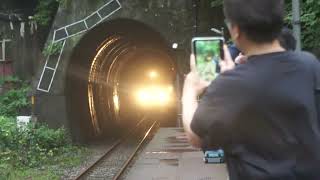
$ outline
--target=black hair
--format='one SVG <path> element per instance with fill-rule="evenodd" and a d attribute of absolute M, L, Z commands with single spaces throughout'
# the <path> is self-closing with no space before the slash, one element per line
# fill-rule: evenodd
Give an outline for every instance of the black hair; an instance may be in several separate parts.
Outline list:
<path fill-rule="evenodd" d="M 284 12 L 284 0 L 224 0 L 224 10 L 226 18 L 233 24 L 238 25 L 241 31 L 246 34 L 247 38 L 255 42 L 260 43 L 270 42 L 276 39 L 279 35 L 283 26 Z"/>
<path fill-rule="evenodd" d="M 297 42 L 291 30 L 285 27 L 286 28 L 283 28 L 280 34 L 278 39 L 282 47 L 287 50 L 292 50 L 293 52 L 296 48 L 296 46 Z"/>

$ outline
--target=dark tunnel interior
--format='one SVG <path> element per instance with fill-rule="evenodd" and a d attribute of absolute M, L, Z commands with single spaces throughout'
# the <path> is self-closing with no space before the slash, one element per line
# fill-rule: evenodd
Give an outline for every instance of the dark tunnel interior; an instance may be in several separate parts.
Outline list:
<path fill-rule="evenodd" d="M 170 47 L 161 35 L 143 23 L 125 19 L 120 19 L 103 23 L 88 32 L 80 41 L 75 48 L 71 57 L 68 67 L 66 85 L 67 109 L 69 116 L 71 133 L 75 141 L 81 141 L 99 137 L 103 138 L 117 134 L 122 132 L 138 123 L 138 121 L 144 117 L 153 118 L 157 117 L 160 122 L 164 125 L 175 125 L 177 112 L 175 93 L 176 64 Z"/>

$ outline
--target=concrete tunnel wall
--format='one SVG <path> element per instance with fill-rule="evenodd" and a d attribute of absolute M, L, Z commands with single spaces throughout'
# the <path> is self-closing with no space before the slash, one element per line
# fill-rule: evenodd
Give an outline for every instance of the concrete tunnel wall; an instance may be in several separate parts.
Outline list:
<path fill-rule="evenodd" d="M 37 78 L 34 82 L 36 97 L 36 114 L 39 120 L 48 122 L 49 126 L 55 128 L 63 126 L 70 130 L 70 117 L 67 110 L 66 82 L 70 60 L 75 48 L 85 34 L 110 21 L 121 19 L 131 20 L 143 24 L 156 32 L 160 33 L 169 48 L 174 43 L 178 43 L 180 48 L 172 53 L 173 57 L 176 61 L 178 71 L 185 71 L 188 62 L 186 62 L 189 53 L 184 49 L 189 49 L 190 43 L 190 39 L 193 33 L 193 26 L 194 22 L 193 17 L 192 4 L 191 0 L 177 0 L 173 1 L 167 0 L 148 1 L 134 0 L 127 1 L 123 0 L 117 1 L 112 0 L 108 1 L 96 0 L 78 0 L 72 1 L 64 6 L 60 7 L 56 16 L 48 42 L 49 43 L 59 35 L 65 39 L 59 42 L 65 42 L 64 46 L 61 50 L 61 54 L 53 55 L 48 58 L 48 63 L 44 60 L 40 66 Z M 66 37 L 59 31 L 54 31 L 60 28 L 84 19 L 102 7 L 106 7 L 99 12 L 106 18 L 95 26 L 83 32 L 71 37 Z M 76 32 L 84 28 L 80 26 L 67 29 L 71 32 Z M 120 4 L 121 8 L 117 8 L 116 3 Z M 46 63 L 49 68 L 43 69 Z M 57 67 L 55 74 L 51 69 L 55 69 Z M 95 20 L 91 17 L 90 22 Z M 44 93 L 43 89 L 47 90 Z"/>
<path fill-rule="evenodd" d="M 112 135 L 135 125 L 145 115 L 144 108 L 137 106 L 132 96 L 135 92 L 134 88 L 140 84 L 147 85 L 149 80 L 144 77 L 151 70 L 157 70 L 158 73 L 164 75 L 158 80 L 161 80 L 160 84 L 173 85 L 176 75 L 176 65 L 171 53 L 172 51 L 159 33 L 139 22 L 126 19 L 116 19 L 104 23 L 98 26 L 89 32 L 83 37 L 75 48 L 69 62 L 66 83 L 66 99 L 68 113 L 71 124 L 71 130 L 77 134 L 85 134 L 82 132 L 92 134 L 100 132 L 104 135 Z M 161 120 L 162 124 L 171 119 L 171 121 L 176 119 L 176 113 L 175 108 L 171 106 L 162 116 Z M 114 101 L 114 96 L 118 99 L 116 103 Z M 175 125 L 174 121 L 172 125 Z"/>

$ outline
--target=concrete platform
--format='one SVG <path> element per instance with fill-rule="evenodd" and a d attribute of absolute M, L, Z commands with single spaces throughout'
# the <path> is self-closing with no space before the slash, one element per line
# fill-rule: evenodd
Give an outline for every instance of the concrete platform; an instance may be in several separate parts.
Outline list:
<path fill-rule="evenodd" d="M 183 129 L 177 128 L 161 128 L 152 140 L 147 146 L 133 166 L 128 174 L 126 180 L 227 180 L 228 178 L 227 172 L 225 164 L 205 164 L 203 161 L 203 152 L 190 146 L 184 134 Z"/>

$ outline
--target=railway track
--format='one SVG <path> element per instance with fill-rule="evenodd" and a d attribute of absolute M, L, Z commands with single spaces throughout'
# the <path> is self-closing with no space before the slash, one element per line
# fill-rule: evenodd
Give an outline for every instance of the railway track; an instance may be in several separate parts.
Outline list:
<path fill-rule="evenodd" d="M 114 142 L 110 148 L 96 161 L 86 169 L 79 174 L 74 180 L 91 179 L 111 179 L 116 180 L 120 179 L 125 171 L 145 142 L 153 129 L 157 125 L 157 121 L 148 122 L 146 118 L 144 118 L 137 124 L 136 128 L 129 133 L 124 136 L 120 139 Z"/>

